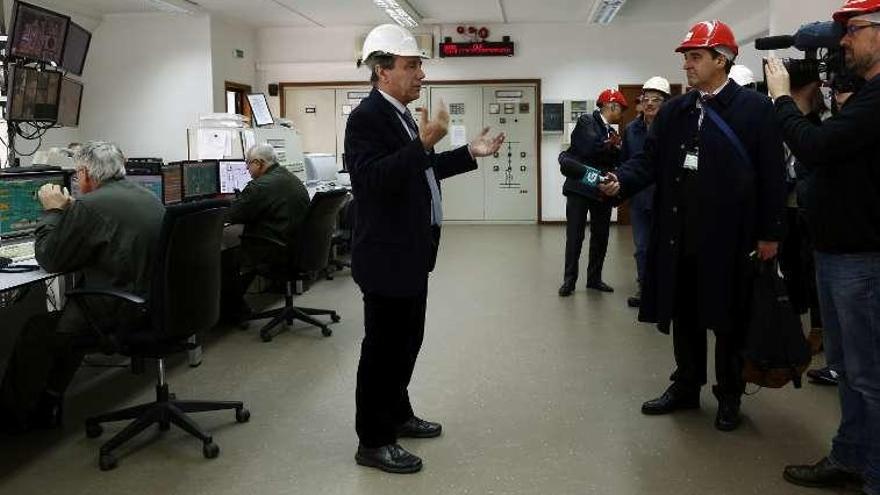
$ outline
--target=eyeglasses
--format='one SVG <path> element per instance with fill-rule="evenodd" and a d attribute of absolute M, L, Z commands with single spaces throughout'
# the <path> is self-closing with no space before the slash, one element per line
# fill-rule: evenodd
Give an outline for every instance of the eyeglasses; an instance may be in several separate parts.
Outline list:
<path fill-rule="evenodd" d="M 853 36 L 859 31 L 865 28 L 874 27 L 880 27 L 880 23 L 870 22 L 866 24 L 848 24 L 845 28 L 845 32 L 847 36 Z"/>

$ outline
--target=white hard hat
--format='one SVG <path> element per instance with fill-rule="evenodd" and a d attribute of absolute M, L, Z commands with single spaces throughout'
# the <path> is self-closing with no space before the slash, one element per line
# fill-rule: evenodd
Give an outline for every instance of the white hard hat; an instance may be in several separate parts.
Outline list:
<path fill-rule="evenodd" d="M 668 96 L 671 94 L 670 84 L 667 79 L 659 76 L 654 76 L 647 80 L 644 84 L 641 90 L 651 90 L 660 92 Z"/>
<path fill-rule="evenodd" d="M 403 56 L 410 56 L 428 58 L 419 49 L 415 38 L 410 31 L 396 24 L 384 24 L 374 28 L 367 36 L 364 42 L 362 50 L 362 61 L 366 61 L 369 56 L 374 53 L 379 52 L 392 55 Z"/>
<path fill-rule="evenodd" d="M 755 83 L 754 73 L 746 66 L 737 64 L 737 65 L 732 66 L 729 74 L 729 78 L 734 80 L 739 86 L 744 86 Z"/>

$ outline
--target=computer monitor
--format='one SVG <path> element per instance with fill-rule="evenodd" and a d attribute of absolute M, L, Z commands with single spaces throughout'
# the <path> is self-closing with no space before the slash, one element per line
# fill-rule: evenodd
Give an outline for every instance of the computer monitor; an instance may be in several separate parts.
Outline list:
<path fill-rule="evenodd" d="M 162 167 L 163 185 L 163 202 L 167 205 L 181 202 L 183 198 L 182 191 L 183 184 L 181 163 L 174 162 Z"/>
<path fill-rule="evenodd" d="M 322 182 L 333 181 L 337 179 L 337 164 L 335 155 L 327 153 L 306 153 L 304 157 L 307 181 L 317 181 Z"/>
<path fill-rule="evenodd" d="M 91 39 L 91 33 L 82 27 L 72 21 L 69 26 L 63 52 L 61 67 L 70 72 L 78 76 L 82 75 L 85 62 Z"/>
<path fill-rule="evenodd" d="M 247 169 L 247 162 L 243 160 L 232 161 L 223 160 L 219 162 L 219 172 L 220 194 L 233 194 L 236 190 L 240 191 L 244 189 L 246 185 L 250 182 L 251 178 L 250 174 Z"/>
<path fill-rule="evenodd" d="M 163 185 L 163 175 L 126 175 L 126 179 L 145 188 L 161 201 L 163 201 L 164 190 Z"/>
<path fill-rule="evenodd" d="M 61 81 L 60 97 L 59 98 L 57 124 L 63 127 L 77 127 L 79 123 L 81 105 L 83 90 L 83 84 L 65 77 Z"/>
<path fill-rule="evenodd" d="M 32 235 L 43 213 L 43 208 L 37 196 L 37 191 L 45 184 L 53 184 L 65 187 L 69 186 L 69 173 L 61 171 L 56 172 L 28 173 L 0 173 L 0 238 L 14 237 Z"/>
<path fill-rule="evenodd" d="M 188 161 L 182 162 L 183 178 L 183 200 L 189 200 L 199 199 L 213 196 L 219 193 L 219 184 L 218 161 L 206 160 L 204 161 Z"/>
<path fill-rule="evenodd" d="M 58 118 L 61 83 L 61 73 L 52 71 L 38 71 L 33 68 L 16 65 L 11 65 L 9 69 L 10 87 L 7 104 L 7 121 L 49 122 L 55 123 Z"/>
<path fill-rule="evenodd" d="M 271 111 L 269 108 L 265 94 L 261 93 L 252 93 L 247 95 L 248 101 L 252 111 L 253 120 L 254 126 L 259 126 L 272 125 L 274 121 Z"/>
<path fill-rule="evenodd" d="M 69 17 L 38 6 L 15 0 L 13 7 L 9 51 L 12 56 L 38 60 L 58 65 L 62 63 L 66 38 L 70 23 Z"/>

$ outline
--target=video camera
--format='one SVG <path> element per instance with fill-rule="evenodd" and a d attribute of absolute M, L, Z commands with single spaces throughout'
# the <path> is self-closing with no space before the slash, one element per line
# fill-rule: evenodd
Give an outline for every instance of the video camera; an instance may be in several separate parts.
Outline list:
<path fill-rule="evenodd" d="M 834 75 L 846 72 L 843 49 L 839 46 L 845 32 L 844 28 L 840 23 L 828 22 L 815 22 L 802 25 L 794 35 L 771 36 L 755 39 L 755 46 L 756 50 L 770 50 L 785 49 L 793 47 L 806 53 L 803 59 L 786 58 L 782 61 L 789 73 L 792 87 L 802 87 L 814 81 L 830 81 Z"/>

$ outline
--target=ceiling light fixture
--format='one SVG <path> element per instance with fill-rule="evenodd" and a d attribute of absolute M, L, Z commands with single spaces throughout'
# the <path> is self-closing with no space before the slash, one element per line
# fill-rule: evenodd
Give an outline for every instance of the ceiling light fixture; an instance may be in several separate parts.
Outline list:
<path fill-rule="evenodd" d="M 590 20 L 590 23 L 604 25 L 610 24 L 624 4 L 626 0 L 595 0 L 589 16 Z"/>
<path fill-rule="evenodd" d="M 148 0 L 148 3 L 158 10 L 166 13 L 177 14 L 191 14 L 195 12 L 174 2 L 167 0 Z M 188 2 L 184 2 L 188 4 L 199 5 L 194 2 Z"/>
<path fill-rule="evenodd" d="M 374 4 L 381 9 L 395 22 L 399 25 L 406 28 L 413 28 L 418 26 L 421 16 L 404 0 L 373 0 Z"/>

